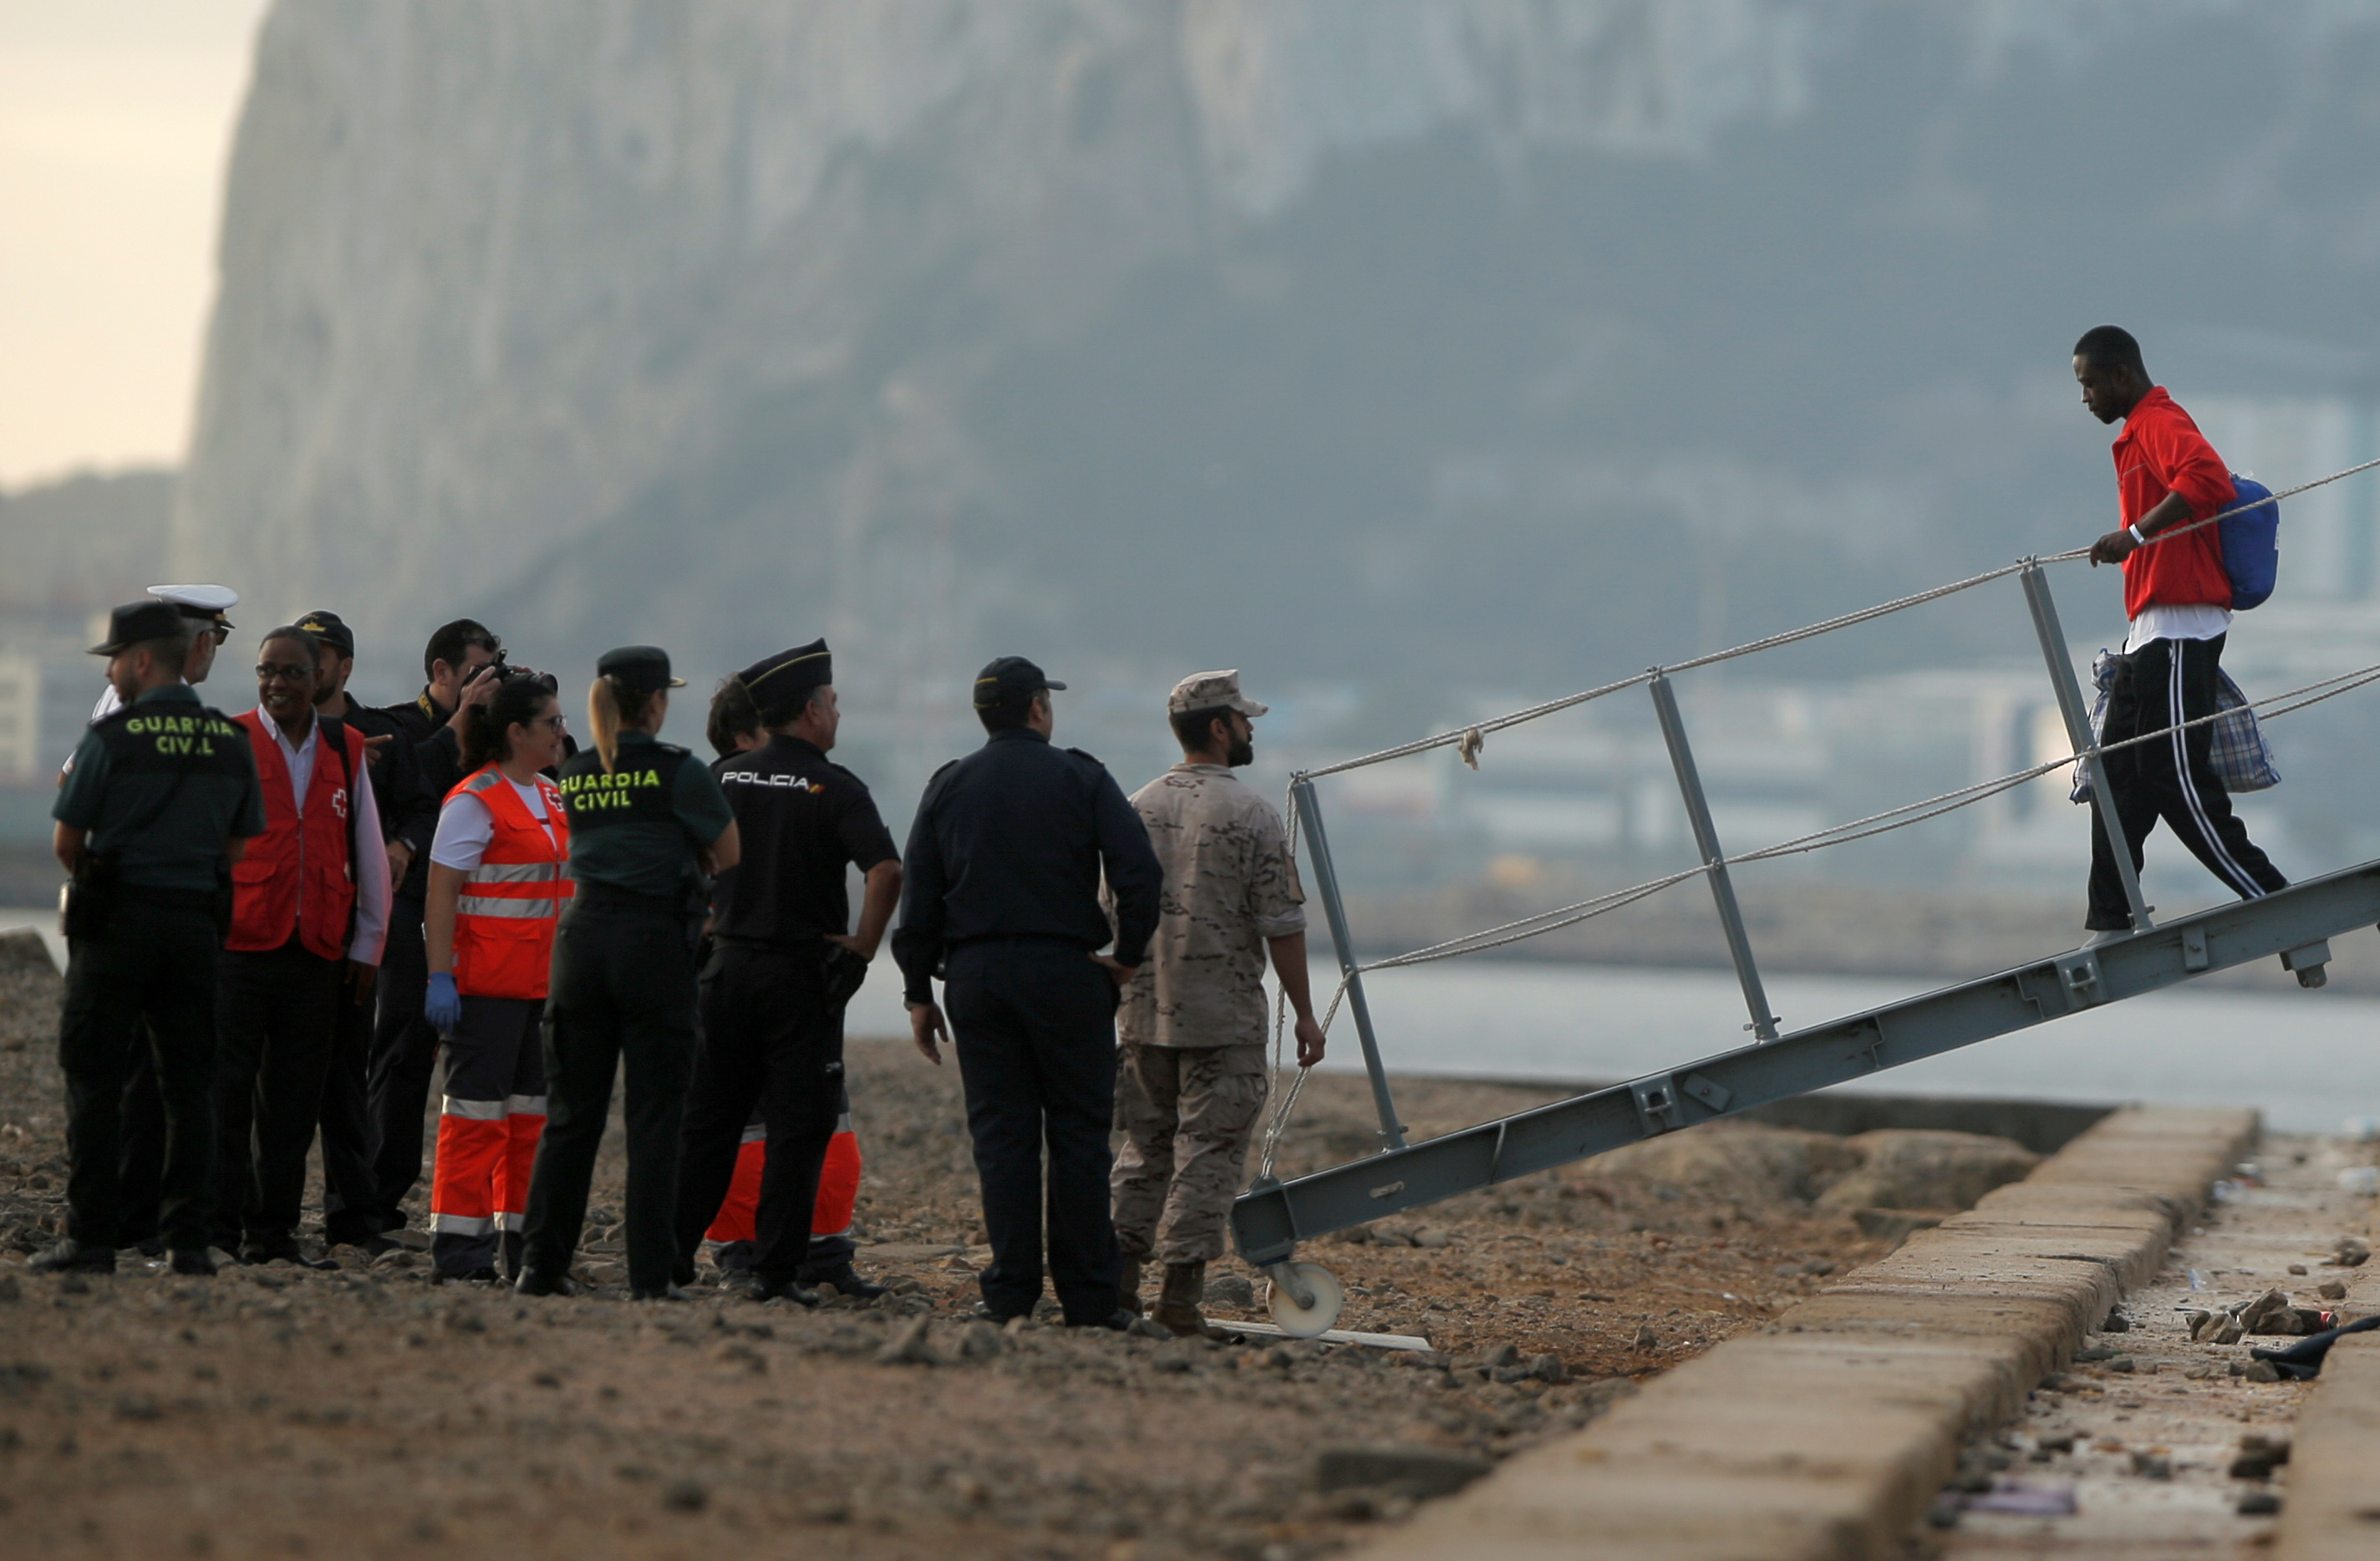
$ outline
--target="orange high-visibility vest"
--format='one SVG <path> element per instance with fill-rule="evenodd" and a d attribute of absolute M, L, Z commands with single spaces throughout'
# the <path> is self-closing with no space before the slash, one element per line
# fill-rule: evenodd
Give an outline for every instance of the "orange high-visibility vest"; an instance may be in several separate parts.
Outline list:
<path fill-rule="evenodd" d="M 552 831 L 533 817 L 501 769 L 492 763 L 455 786 L 445 803 L 468 793 L 489 808 L 495 830 L 479 866 L 468 871 L 459 897 L 454 937 L 454 974 L 458 993 L 465 996 L 536 999 L 546 998 L 556 924 L 574 886 L 568 871 L 568 829 L 558 788 L 540 776 L 536 782 Z"/>
<path fill-rule="evenodd" d="M 350 786 L 365 762 L 362 737 L 352 728 L 345 728 L 343 751 L 335 754 L 321 740 L 302 817 L 298 811 L 292 776 L 261 709 L 232 718 L 246 730 L 259 770 L 268 830 L 249 842 L 245 856 L 231 866 L 235 914 L 225 947 L 237 950 L 279 950 L 295 935 L 307 950 L 322 959 L 345 959 L 357 890 L 351 851 L 350 811 L 356 805 Z"/>

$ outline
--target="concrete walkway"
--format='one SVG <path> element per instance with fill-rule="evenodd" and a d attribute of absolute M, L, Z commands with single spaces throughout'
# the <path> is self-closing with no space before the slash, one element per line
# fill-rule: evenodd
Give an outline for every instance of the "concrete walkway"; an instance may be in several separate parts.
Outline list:
<path fill-rule="evenodd" d="M 1551 1557 L 1626 1557 L 1633 1561 L 1809 1561 L 1899 1556 L 1956 1464 L 1964 1439 L 2008 1423 L 2045 1375 L 2064 1366 L 2125 1293 L 2151 1282 L 2172 1242 L 2253 1141 L 2257 1119 L 2250 1110 L 2143 1108 L 2114 1113 L 2018 1182 L 1784 1314 L 1760 1334 L 1740 1337 L 1668 1374 L 1577 1435 L 1517 1457 L 1459 1495 L 1425 1507 L 1406 1527 L 1361 1554 L 1374 1561 L 1463 1556 L 1468 1561 L 1550 1561 Z"/>
<path fill-rule="evenodd" d="M 2068 1367 L 2032 1393 L 2020 1418 L 1966 1444 L 1953 1491 L 1938 1503 L 1927 1548 L 1940 1561 L 2243 1561 L 2270 1555 L 2277 1525 L 2289 1522 L 2302 1505 L 2299 1469 L 2283 1451 L 2319 1439 L 2300 1417 L 2309 1399 L 2330 1389 L 2257 1370 L 2253 1349 L 2288 1346 L 2289 1338 L 2259 1334 L 2192 1338 L 2189 1320 L 2281 1292 L 2290 1302 L 2356 1314 L 2373 1309 L 2374 1270 L 2335 1263 L 2342 1237 L 2359 1234 L 2372 1204 L 2338 1188 L 2348 1146 L 2315 1138 L 2266 1136 L 2254 1149 L 2254 1163 L 2199 1216 L 2147 1286 L 2128 1286 L 2120 1326 L 2096 1335 Z"/>
<path fill-rule="evenodd" d="M 2380 1330 L 2347 1337 L 2335 1345 L 2298 1425 L 2288 1476 L 2288 1497 L 2274 1554 L 2277 1561 L 2367 1561 L 2380 1554 Z"/>

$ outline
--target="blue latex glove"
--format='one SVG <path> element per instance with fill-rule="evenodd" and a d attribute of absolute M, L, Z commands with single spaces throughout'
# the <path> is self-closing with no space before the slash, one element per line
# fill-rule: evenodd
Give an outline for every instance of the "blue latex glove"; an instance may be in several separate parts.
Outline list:
<path fill-rule="evenodd" d="M 430 976 L 424 1005 L 424 1017 L 441 1035 L 449 1035 L 458 1027 L 461 1016 L 461 1000 L 452 973 L 433 973 Z"/>

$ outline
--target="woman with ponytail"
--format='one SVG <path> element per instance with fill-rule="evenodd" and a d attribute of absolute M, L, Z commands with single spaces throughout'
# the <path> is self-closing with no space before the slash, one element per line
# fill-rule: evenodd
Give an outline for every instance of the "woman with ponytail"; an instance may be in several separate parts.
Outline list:
<path fill-rule="evenodd" d="M 588 698 L 593 744 L 563 765 L 560 791 L 569 825 L 570 872 L 577 889 L 555 941 L 544 1052 L 551 1111 L 528 1192 L 526 1258 L 516 1287 L 528 1296 L 576 1293 L 568 1270 L 578 1239 L 615 1074 L 625 1057 L 627 1168 L 625 1241 L 631 1300 L 684 1300 L 672 1277 L 678 1137 L 695 1046 L 696 974 L 692 949 L 700 927 L 699 877 L 734 866 L 740 853 L 735 817 L 709 768 L 683 748 L 657 741 L 676 680 L 664 650 L 638 645 L 603 655 Z"/>
<path fill-rule="evenodd" d="M 542 774 L 565 755 L 565 724 L 550 679 L 516 672 L 483 704 L 468 706 L 461 744 L 466 778 L 446 795 L 431 851 L 424 922 L 430 979 L 423 1014 L 444 1039 L 446 1065 L 431 1192 L 432 1261 L 440 1281 L 495 1281 L 500 1254 L 507 1273 L 518 1273 L 529 1172 L 546 1112 L 546 1085 L 537 1030 L 545 1001 L 554 930 L 571 890 L 568 829 L 558 787 Z"/>

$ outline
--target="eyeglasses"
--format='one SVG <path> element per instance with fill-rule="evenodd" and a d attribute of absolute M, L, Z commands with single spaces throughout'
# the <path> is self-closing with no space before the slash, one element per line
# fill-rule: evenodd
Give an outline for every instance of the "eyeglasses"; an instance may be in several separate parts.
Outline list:
<path fill-rule="evenodd" d="M 550 725 L 552 729 L 558 732 L 566 730 L 566 719 L 559 714 L 549 717 L 537 718 L 524 724 L 533 727 L 540 725 Z"/>
<path fill-rule="evenodd" d="M 260 683 L 279 682 L 294 683 L 313 681 L 317 673 L 313 666 L 293 664 L 280 665 L 261 663 L 253 669 Z"/>

